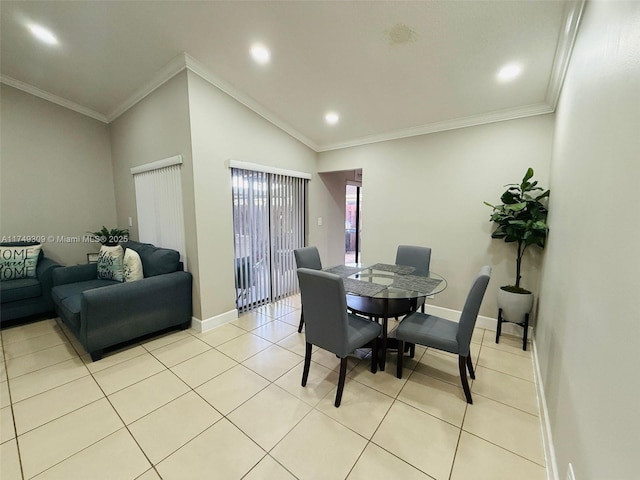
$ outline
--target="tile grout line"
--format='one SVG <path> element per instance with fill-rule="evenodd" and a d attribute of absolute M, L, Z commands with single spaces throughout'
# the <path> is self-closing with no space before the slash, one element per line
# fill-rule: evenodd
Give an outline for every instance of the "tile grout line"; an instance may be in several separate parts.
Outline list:
<path fill-rule="evenodd" d="M 381 449 L 400 461 L 408 465 L 418 471 L 423 473 L 428 477 L 432 479 L 433 477 L 416 466 L 411 464 L 406 460 L 398 456 L 394 453 L 388 450 L 383 446 L 376 443 L 373 440 L 380 427 L 395 404 L 398 402 L 403 404 L 436 418 L 438 418 L 406 403 L 398 398 L 406 386 L 411 375 L 415 372 L 415 368 L 426 352 L 426 348 L 420 359 L 416 361 L 414 367 L 408 377 L 404 384 L 396 395 L 393 399 L 393 401 L 387 410 L 376 428 L 368 441 L 367 445 L 363 450 L 362 454 L 369 444 L 375 445 L 376 447 Z M 349 473 L 352 471 L 360 457 L 362 453 L 352 467 Z"/>
<path fill-rule="evenodd" d="M 125 428 L 151 466 L 155 471 L 155 467 L 148 457 L 146 453 L 139 444 L 137 440 L 133 435 L 119 413 L 110 400 L 103 388 L 95 377 L 93 372 L 88 368 L 76 346 L 71 341 L 70 343 L 76 353 L 78 358 L 82 361 L 90 376 L 102 393 L 103 397 L 80 407 L 62 416 L 45 423 L 45 425 L 94 403 L 98 402 L 103 399 L 105 399 L 113 410 L 122 423 L 122 427 L 111 433 L 82 448 L 76 452 L 64 458 L 40 472 L 37 475 L 47 471 L 102 441 L 112 435 Z M 67 333 L 62 329 L 63 334 L 68 338 Z M 72 382 L 66 382 L 65 385 Z M 149 470 L 148 468 L 143 474 Z M 21 469 L 22 467 L 22 460 L 21 462 Z"/>
<path fill-rule="evenodd" d="M 458 439 L 456 443 L 453 460 L 450 471 L 449 476 L 449 480 L 450 480 L 453 474 L 453 470 L 458 456 L 458 452 L 462 435 L 464 424 L 469 407 L 469 403 L 466 403 L 462 420 L 459 428 Z M 482 343 L 479 344 L 478 356 L 476 362 L 476 367 L 474 370 L 474 373 L 477 368 L 478 364 L 482 350 Z M 469 387 L 469 391 L 471 392 L 473 386 L 473 382 Z M 486 333 L 486 329 L 483 334 L 483 338 Z M 465 373 L 468 373 L 465 368 Z M 472 382 L 475 380 L 473 378 Z"/>
<path fill-rule="evenodd" d="M 243 476 L 243 478 L 250 474 L 250 472 L 268 456 L 288 472 L 292 474 L 289 470 L 271 455 L 271 453 L 291 432 L 294 429 L 315 410 L 319 413 L 366 440 L 366 444 L 352 465 L 347 476 L 351 473 L 362 456 L 367 447 L 372 444 L 382 449 L 402 462 L 420 471 L 420 469 L 398 456 L 388 451 L 371 440 L 375 435 L 393 407 L 398 402 L 408 406 L 433 417 L 446 423 L 450 423 L 420 409 L 406 403 L 399 399 L 399 396 L 406 387 L 410 378 L 413 373 L 416 373 L 416 367 L 421 360 L 417 360 L 414 364 L 409 376 L 396 395 L 392 397 L 388 394 L 366 384 L 362 383 L 353 377 L 349 377 L 349 381 L 355 382 L 371 390 L 393 399 L 376 428 L 371 436 L 371 439 L 365 437 L 341 422 L 333 418 L 326 413 L 318 409 L 319 402 L 316 402 L 304 416 L 284 434 L 276 444 L 268 451 L 257 444 L 255 440 L 229 419 L 228 416 L 250 400 L 272 385 L 281 390 L 291 395 L 288 391 L 275 383 L 277 381 L 281 378 L 286 375 L 292 370 L 298 367 L 300 363 L 297 363 L 273 380 L 267 378 L 242 363 L 264 352 L 266 349 L 261 350 L 248 357 L 240 362 L 230 357 L 213 346 L 198 337 L 189 330 L 188 334 L 204 343 L 209 347 L 207 350 L 187 359 L 181 361 L 171 367 L 166 364 L 153 353 L 156 349 L 152 350 L 148 350 L 144 344 L 140 344 L 146 353 L 148 353 L 162 365 L 163 370 L 143 379 L 139 380 L 128 386 L 118 390 L 118 392 L 126 388 L 130 387 L 155 376 L 167 370 L 180 381 L 185 384 L 188 389 L 188 391 L 174 399 L 164 404 L 145 414 L 142 418 L 154 412 L 179 398 L 181 398 L 191 392 L 193 392 L 209 405 L 216 411 L 218 410 L 195 391 L 195 389 L 207 382 L 228 371 L 228 369 L 209 379 L 198 386 L 192 387 L 183 380 L 177 373 L 173 372 L 172 368 L 207 352 L 214 350 L 228 358 L 231 358 L 236 364 L 233 368 L 238 365 L 242 365 L 249 370 L 267 381 L 267 385 L 251 396 L 225 415 L 223 413 L 221 418 L 225 418 L 229 422 L 255 444 L 264 452 L 266 452 Z M 150 460 L 145 452 L 135 438 L 129 429 L 129 426 L 125 423 L 120 414 L 112 403 L 108 395 L 106 395 L 104 391 L 96 379 L 93 372 L 89 370 L 83 356 L 79 354 L 75 344 L 71 343 L 72 346 L 76 352 L 76 354 L 84 364 L 92 378 L 96 383 L 100 389 L 104 399 L 105 397 L 113 409 L 127 431 L 131 436 L 140 450 L 143 454 L 151 466 L 151 468 L 145 470 L 141 475 L 144 475 L 152 469 L 160 476 L 154 464 Z M 451 424 L 452 425 L 459 430 L 455 451 L 454 452 L 453 461 L 449 476 L 450 478 L 453 472 L 453 467 L 458 454 L 458 450 L 461 438 L 462 431 L 464 431 L 499 448 L 537 465 L 539 464 L 523 456 L 509 450 L 472 433 L 468 432 L 462 428 L 464 424 L 464 420 L 468 411 L 468 405 L 466 405 L 461 427 L 456 427 L 455 425 Z M 172 452 L 160 461 L 158 464 L 199 437 L 220 421 L 218 420 L 198 434 Z M 113 432 L 105 437 L 96 441 L 80 450 L 72 455 L 60 461 L 56 465 L 81 452 L 103 440 L 114 433 L 118 432 L 122 429 L 117 429 L 116 432 Z M 274 345 L 300 356 L 296 352 L 280 345 L 276 342 L 265 338 L 253 333 L 253 334 L 268 342 L 270 345 L 267 349 Z M 501 404 L 532 415 L 531 413 L 525 411 L 512 406 L 492 399 L 481 394 L 477 394 L 484 398 L 488 398 Z M 478 346 L 480 349 L 476 363 L 476 369 L 479 365 L 482 349 L 484 346 L 482 340 Z M 525 379 L 483 366 L 484 368 L 526 381 L 528 380 Z M 10 401 L 12 409 L 12 414 L 14 422 L 14 428 L 16 435 L 16 444 L 17 442 L 17 429 L 15 423 L 15 418 L 13 415 L 13 403 L 10 396 Z M 334 387 L 322 397 L 321 401 L 333 393 L 335 393 L 335 387 Z M 359 358 L 358 361 L 350 371 L 353 372 L 359 364 L 363 362 L 363 358 Z M 255 330 L 267 324 L 262 324 L 249 331 L 244 330 L 244 333 L 251 333 Z M 270 323 L 274 321 L 279 321 L 288 325 L 288 323 L 274 318 Z M 321 364 L 317 364 L 334 372 L 336 371 Z M 185 338 L 181 338 L 162 347 L 167 346 Z M 22 461 L 18 451 L 21 470 L 22 468 Z M 284 338 L 287 338 L 296 334 L 293 333 Z M 67 333 L 63 330 L 63 334 L 68 337 Z M 6 353 L 3 348 L 3 354 L 6 358 Z M 232 341 L 232 339 L 222 343 L 223 344 Z M 512 355 L 516 355 L 509 352 L 500 352 L 503 353 L 509 353 Z M 300 401 L 305 402 L 298 397 L 295 397 Z M 486 330 L 483 334 L 483 339 L 486 334 Z M 131 360 L 135 357 L 123 361 Z M 282 342 L 283 339 L 277 340 Z M 64 384 L 70 383 L 69 381 Z M 425 471 L 424 473 L 429 476 Z M 113 392 L 114 395 L 117 392 Z M 236 327 L 242 329 L 241 327 Z"/>
<path fill-rule="evenodd" d="M 101 438 L 68 456 L 53 465 L 50 466 L 41 472 L 38 473 L 38 475 L 50 469 L 87 449 L 103 440 L 108 437 L 124 428 L 129 434 L 132 438 L 142 453 L 156 473 L 160 476 L 159 472 L 157 470 L 156 465 L 160 463 L 170 456 L 201 435 L 214 425 L 218 423 L 220 419 L 214 423 L 201 432 L 184 444 L 179 446 L 176 450 L 173 451 L 156 464 L 153 463 L 149 458 L 147 454 L 131 431 L 119 412 L 115 407 L 101 385 L 100 384 L 95 377 L 94 374 L 100 372 L 93 372 L 89 370 L 82 356 L 73 343 L 69 342 L 71 346 L 74 350 L 76 354 L 76 357 L 83 361 L 85 367 L 95 383 L 102 393 L 102 398 L 98 399 L 88 404 L 78 408 L 61 416 L 44 423 L 44 424 L 37 427 L 38 428 L 49 423 L 65 416 L 91 404 L 95 403 L 105 398 L 109 404 L 122 423 L 123 427 L 102 438 Z M 214 409 L 214 410 L 222 415 L 221 419 L 224 418 L 231 423 L 237 428 L 241 431 L 243 431 L 238 427 L 225 415 L 220 412 L 212 405 L 205 399 L 196 392 L 194 388 L 189 385 L 176 374 L 172 371 L 170 367 L 157 357 L 153 352 L 153 351 L 158 349 L 149 350 L 142 344 L 137 344 L 142 346 L 145 352 L 149 354 L 161 364 L 164 370 L 162 371 L 168 371 L 177 378 L 188 387 L 189 391 L 188 391 L 174 399 L 156 408 L 150 412 L 148 412 L 140 418 L 143 418 L 165 406 L 174 401 L 186 395 L 191 392 L 195 394 Z M 132 384 L 125 387 L 112 393 L 114 394 L 127 388 L 149 379 L 163 372 L 157 372 L 157 373 L 144 378 L 137 381 Z M 210 348 L 206 351 L 215 350 L 231 359 L 237 363 L 237 365 L 242 365 L 242 363 L 235 360 L 218 350 L 214 347 L 199 339 L 193 335 L 190 335 L 206 344 Z M 12 417 L 14 424 L 14 429 L 16 444 L 19 446 L 18 441 L 17 429 L 15 423 L 15 418 L 13 414 L 13 403 L 10 399 L 10 403 L 12 410 Z M 244 432 L 241 432 L 248 438 L 260 448 L 265 452 L 265 457 L 269 454 L 248 435 Z M 262 389 L 258 392 L 257 392 L 244 402 L 233 409 L 230 413 L 234 411 L 249 400 L 259 393 L 265 389 Z M 104 370 L 133 359 L 145 354 L 142 354 L 114 365 L 106 368 Z M 178 342 L 176 341 L 183 340 L 182 338 L 158 348 L 163 348 L 164 346 L 168 346 Z M 274 384 L 271 380 L 267 379 L 258 373 L 254 372 L 269 382 L 269 385 Z M 247 360 L 263 351 L 261 350 L 253 355 L 242 361 Z M 22 472 L 22 460 L 19 454 L 19 461 Z M 68 337 L 64 329 L 61 329 L 62 332 L 68 340 Z M 197 356 L 196 354 L 195 356 L 178 363 L 177 365 Z M 270 341 L 271 340 L 264 339 L 273 345 L 276 344 Z M 284 375 L 289 371 L 297 366 L 298 364 L 296 365 L 283 374 Z M 249 471 L 254 468 L 258 464 L 256 463 Z M 62 385 L 65 385 L 72 382 L 66 382 Z M 147 468 L 143 474 L 150 470 Z M 3 357 L 5 354 L 4 347 L 3 349 Z M 309 413 L 315 408 L 313 406 Z M 244 368 L 248 368 L 244 364 Z M 61 386 L 60 384 L 54 388 Z M 276 387 L 281 388 L 277 384 Z M 23 479 L 24 477 L 24 473 L 22 473 Z M 35 428 L 30 430 L 30 431 L 35 430 Z M 55 364 L 62 363 L 63 362 L 59 362 Z M 139 418 L 134 421 L 140 420 Z M 53 390 L 50 389 L 46 391 Z M 220 374 L 225 373 L 221 372 Z M 234 339 L 228 340 L 230 341 Z M 208 381 L 212 379 L 206 380 Z"/>
<path fill-rule="evenodd" d="M 14 438 L 16 445 L 16 449 L 18 457 L 18 461 L 20 469 L 21 478 L 24 480 L 24 471 L 22 463 L 22 458 L 20 446 L 20 442 L 18 440 L 17 427 L 15 419 L 14 408 L 14 404 L 12 399 L 11 386 L 8 375 L 7 366 L 6 350 L 4 347 L 4 336 L 2 336 L 2 351 L 5 373 L 7 380 L 7 387 L 9 398 L 11 413 L 12 420 L 14 432 Z"/>
<path fill-rule="evenodd" d="M 508 449 L 476 434 L 472 432 L 468 431 L 464 429 L 464 418 L 461 428 L 461 432 L 464 432 L 486 442 L 499 448 L 504 451 L 508 452 L 536 465 L 540 466 L 546 470 L 546 466 L 541 465 L 538 463 L 518 453 Z M 480 394 L 476 394 L 482 397 L 501 404 L 519 411 L 526 414 L 533 416 L 539 419 L 539 414 L 538 416 L 530 414 L 530 413 L 509 405 L 490 398 Z M 478 361 L 480 360 L 481 350 L 478 357 Z M 480 347 L 482 351 L 484 345 Z M 466 416 L 466 409 L 465 411 L 465 418 Z"/>
<path fill-rule="evenodd" d="M 530 463 L 544 469 L 546 474 L 546 466 L 542 465 L 537 462 L 530 459 L 516 452 L 514 452 L 502 446 L 484 438 L 474 433 L 463 430 L 466 434 L 476 437 L 476 438 L 492 445 L 502 450 L 518 457 L 521 459 L 525 460 Z"/>

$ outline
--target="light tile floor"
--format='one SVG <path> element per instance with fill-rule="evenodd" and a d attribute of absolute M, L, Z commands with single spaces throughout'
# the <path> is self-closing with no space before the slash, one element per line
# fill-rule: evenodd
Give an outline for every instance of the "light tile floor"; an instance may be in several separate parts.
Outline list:
<path fill-rule="evenodd" d="M 27 479 L 241 479 L 340 479 L 391 478 L 451 480 L 545 480 L 546 474 L 531 353 L 522 351 L 519 338 L 504 335 L 496 346 L 493 331 L 475 330 L 472 348 L 477 377 L 472 383 L 474 405 L 467 405 L 459 382 L 456 356 L 418 347 L 414 360 L 406 359 L 403 380 L 395 378 L 395 353 L 388 353 L 387 371 L 370 374 L 366 350 L 359 350 L 349 361 L 349 372 L 340 409 L 333 407 L 339 359 L 316 348 L 306 389 L 300 386 L 304 348 L 304 334 L 298 334 L 299 297 L 295 296 L 245 315 L 231 323 L 202 334 L 191 331 L 172 332 L 109 354 L 94 364 L 67 330 L 53 318 L 1 330 L 0 395 L 0 479 Z"/>

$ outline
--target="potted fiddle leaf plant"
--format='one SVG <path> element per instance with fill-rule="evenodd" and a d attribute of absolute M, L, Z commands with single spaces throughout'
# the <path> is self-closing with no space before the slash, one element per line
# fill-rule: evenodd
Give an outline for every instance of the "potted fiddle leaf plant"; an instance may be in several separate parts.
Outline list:
<path fill-rule="evenodd" d="M 533 180 L 534 170 L 529 167 L 521 183 L 505 185 L 507 189 L 501 196 L 501 204 L 495 205 L 483 202 L 494 210 L 489 219 L 497 225 L 491 236 L 496 239 L 501 239 L 508 243 L 513 243 L 516 248 L 515 269 L 515 284 L 500 287 L 498 294 L 498 307 L 502 309 L 502 314 L 505 319 L 518 323 L 530 312 L 533 306 L 533 293 L 521 287 L 521 279 L 522 263 L 526 250 L 531 246 L 543 249 L 549 230 L 546 222 L 547 216 L 547 202 L 550 192 L 538 186 L 538 182 Z"/>

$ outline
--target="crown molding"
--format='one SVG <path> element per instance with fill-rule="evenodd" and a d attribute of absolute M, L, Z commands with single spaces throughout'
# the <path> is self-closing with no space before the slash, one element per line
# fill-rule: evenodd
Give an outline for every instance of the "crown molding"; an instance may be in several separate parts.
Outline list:
<path fill-rule="evenodd" d="M 568 4 L 566 9 L 563 23 L 563 27 L 556 50 L 554 61 L 545 99 L 547 104 L 551 106 L 554 111 L 557 105 L 565 77 L 580 23 L 586 0 L 577 0 Z"/>
<path fill-rule="evenodd" d="M 380 134 L 362 137 L 347 141 L 323 145 L 319 151 L 322 152 L 398 139 L 475 126 L 533 116 L 552 113 L 553 109 L 545 103 L 540 103 L 526 106 L 490 112 L 485 114 L 476 115 L 433 123 Z"/>
<path fill-rule="evenodd" d="M 61 97 L 45 91 L 26 83 L 5 75 L 0 75 L 0 82 L 7 85 L 30 94 L 84 115 L 107 124 L 109 121 L 106 116 L 93 110 L 81 105 Z"/>
<path fill-rule="evenodd" d="M 537 104 L 412 127 L 390 132 L 362 137 L 346 141 L 320 145 L 301 133 L 251 97 L 242 92 L 210 71 L 198 61 L 186 53 L 180 53 L 161 69 L 154 74 L 153 78 L 136 90 L 112 111 L 105 115 L 81 105 L 5 75 L 0 75 L 0 82 L 105 123 L 110 123 L 144 98 L 183 70 L 188 69 L 316 152 L 321 152 L 450 130 L 526 117 L 554 112 L 557 105 L 576 37 L 586 0 L 575 0 L 569 4 L 564 16 L 565 22 L 560 37 L 544 102 Z"/>
<path fill-rule="evenodd" d="M 136 90 L 112 111 L 106 117 L 109 123 L 117 118 L 144 98 L 150 94 L 169 80 L 186 68 L 186 62 L 185 58 L 186 54 L 182 53 L 175 57 L 161 69 L 155 73 L 153 77 L 147 82 Z"/>
<path fill-rule="evenodd" d="M 186 68 L 190 70 L 219 89 L 267 120 L 274 125 L 290 135 L 316 152 L 320 152 L 320 146 L 287 123 L 282 120 L 251 97 L 245 94 L 226 81 L 222 79 L 210 71 L 194 58 L 185 53 Z"/>

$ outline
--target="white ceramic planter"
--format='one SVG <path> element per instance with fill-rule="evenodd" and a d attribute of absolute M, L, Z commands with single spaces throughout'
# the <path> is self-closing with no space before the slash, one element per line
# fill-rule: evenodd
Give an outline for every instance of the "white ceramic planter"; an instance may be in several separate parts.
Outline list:
<path fill-rule="evenodd" d="M 517 323 L 524 322 L 526 314 L 531 312 L 533 305 L 534 297 L 533 293 L 524 294 L 507 292 L 501 288 L 498 291 L 497 300 L 498 308 L 502 308 L 502 318 L 510 322 Z"/>

